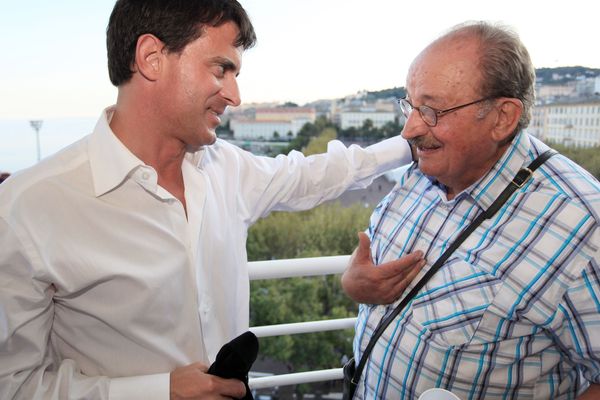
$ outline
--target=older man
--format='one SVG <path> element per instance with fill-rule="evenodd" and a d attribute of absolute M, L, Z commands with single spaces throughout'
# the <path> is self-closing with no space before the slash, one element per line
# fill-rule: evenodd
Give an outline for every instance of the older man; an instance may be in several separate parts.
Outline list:
<path fill-rule="evenodd" d="M 589 173 L 561 155 L 549 158 L 492 218 L 486 221 L 467 238 L 384 331 L 369 357 L 357 389 L 356 398 L 377 399 L 415 399 L 428 388 L 446 388 L 462 399 L 547 399 L 600 398 L 600 274 L 598 255 L 600 243 L 600 184 Z M 368 290 L 360 290 L 355 281 L 369 273 L 369 268 L 418 250 L 426 254 L 427 264 L 408 288 L 412 287 L 473 219 L 490 205 L 521 169 L 549 148 L 525 132 L 534 99 L 534 70 L 527 51 L 517 36 L 508 29 L 482 22 L 459 25 L 424 49 L 412 63 L 407 79 L 407 97 L 399 103 L 407 119 L 402 135 L 416 147 L 418 160 L 372 214 L 369 232 L 371 243 L 364 235 L 353 263 L 342 279 L 350 294 L 362 302 L 377 303 L 398 295 L 387 288 L 377 291 L 378 282 L 368 282 Z M 379 321 L 399 303 L 387 305 L 360 305 L 354 345 L 356 360 L 360 359 Z"/>

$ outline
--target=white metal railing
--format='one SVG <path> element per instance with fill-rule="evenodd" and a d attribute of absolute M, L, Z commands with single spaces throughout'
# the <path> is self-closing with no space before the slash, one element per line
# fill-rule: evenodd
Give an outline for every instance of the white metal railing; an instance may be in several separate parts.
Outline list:
<path fill-rule="evenodd" d="M 252 389 L 256 389 L 271 388 L 281 386 L 327 381 L 334 380 L 341 380 L 343 377 L 343 373 L 341 368 L 332 369 L 306 372 L 304 372 L 261 377 L 253 378 L 249 378 L 249 387 Z"/>
<path fill-rule="evenodd" d="M 291 334 L 308 333 L 347 329 L 354 327 L 355 318 L 345 318 L 341 319 L 338 319 L 293 323 L 265 326 L 249 328 L 257 337 L 263 337 L 287 335 Z"/>
<path fill-rule="evenodd" d="M 273 279 L 306 276 L 318 276 L 343 273 L 351 256 L 332 256 L 328 257 L 305 258 L 252 262 L 248 263 L 250 280 Z M 310 333 L 333 330 L 346 329 L 354 327 L 355 318 L 337 319 L 284 324 L 249 328 L 258 337 L 265 337 L 304 333 Z M 271 388 L 272 387 L 335 380 L 343 379 L 342 368 L 331 369 L 287 374 L 256 377 L 249 378 L 249 386 L 253 389 Z"/>
<path fill-rule="evenodd" d="M 249 270 L 250 280 L 275 279 L 303 276 L 318 276 L 342 273 L 345 269 L 350 258 L 350 256 L 332 256 L 326 257 L 304 258 L 250 262 L 248 266 Z"/>

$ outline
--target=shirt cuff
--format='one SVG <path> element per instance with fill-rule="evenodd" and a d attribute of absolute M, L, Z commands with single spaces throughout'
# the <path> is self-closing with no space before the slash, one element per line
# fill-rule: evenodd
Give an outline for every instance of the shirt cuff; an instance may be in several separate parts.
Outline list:
<path fill-rule="evenodd" d="M 383 171 L 396 168 L 409 164 L 413 161 L 412 156 L 411 149 L 407 141 L 399 135 L 374 144 L 368 147 L 368 151 L 374 151 L 378 164 L 384 166 Z"/>
<path fill-rule="evenodd" d="M 170 400 L 170 374 L 160 374 L 139 376 L 118 378 L 111 379 L 109 390 L 109 400 Z"/>

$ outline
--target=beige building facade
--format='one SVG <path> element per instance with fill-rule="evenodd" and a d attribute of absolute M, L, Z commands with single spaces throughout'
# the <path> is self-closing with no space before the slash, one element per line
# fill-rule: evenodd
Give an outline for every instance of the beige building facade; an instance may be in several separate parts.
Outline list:
<path fill-rule="evenodd" d="M 533 111 L 533 118 L 528 130 L 532 134 L 540 139 L 569 146 L 582 147 L 587 147 L 600 146 L 600 98 L 585 99 L 573 100 L 536 105 Z"/>

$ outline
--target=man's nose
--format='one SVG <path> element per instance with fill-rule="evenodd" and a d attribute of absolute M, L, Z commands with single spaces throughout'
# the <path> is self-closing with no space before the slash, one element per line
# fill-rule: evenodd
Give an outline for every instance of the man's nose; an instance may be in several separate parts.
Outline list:
<path fill-rule="evenodd" d="M 241 105 L 241 98 L 239 88 L 236 77 L 233 75 L 227 78 L 222 89 L 221 90 L 221 94 L 226 101 L 227 101 L 227 105 L 235 107 Z"/>
<path fill-rule="evenodd" d="M 426 134 L 429 130 L 429 126 L 425 123 L 417 109 L 413 109 L 406 120 L 404 127 L 401 133 L 402 137 L 407 140 L 413 138 Z"/>

